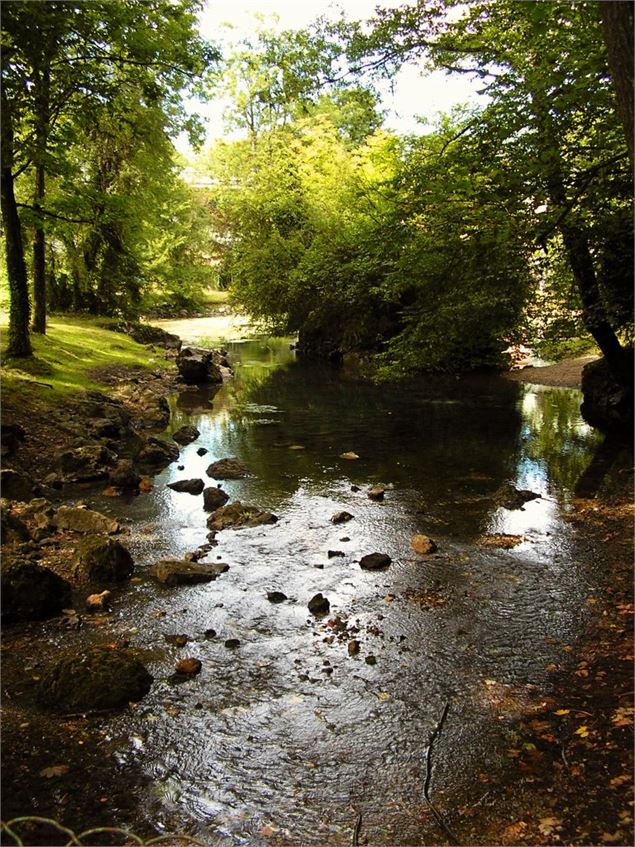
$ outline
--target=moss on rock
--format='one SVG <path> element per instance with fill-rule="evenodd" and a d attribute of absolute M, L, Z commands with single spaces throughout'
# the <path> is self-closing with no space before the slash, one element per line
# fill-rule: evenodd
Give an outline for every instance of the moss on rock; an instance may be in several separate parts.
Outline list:
<path fill-rule="evenodd" d="M 60 660 L 43 675 L 38 690 L 38 699 L 41 704 L 55 711 L 66 712 L 110 709 L 125 706 L 128 702 L 140 700 L 150 689 L 153 678 L 143 664 L 129 652 L 102 647 L 91 647 Z"/>

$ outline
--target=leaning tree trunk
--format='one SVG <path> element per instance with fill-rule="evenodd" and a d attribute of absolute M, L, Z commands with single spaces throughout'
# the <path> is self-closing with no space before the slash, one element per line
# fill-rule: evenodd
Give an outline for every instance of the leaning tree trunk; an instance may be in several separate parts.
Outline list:
<path fill-rule="evenodd" d="M 32 351 L 29 334 L 29 320 L 30 312 L 28 284 L 21 229 L 14 189 L 13 166 L 13 132 L 10 108 L 7 98 L 3 94 L 2 99 L 1 148 L 1 208 L 5 239 L 6 262 L 10 296 L 10 309 L 7 356 L 26 357 L 32 355 Z"/>
<path fill-rule="evenodd" d="M 565 214 L 561 214 L 557 228 L 562 237 L 567 256 L 582 303 L 582 319 L 587 330 L 592 335 L 603 355 L 610 371 L 617 383 L 624 388 L 630 388 L 632 380 L 632 365 L 609 320 L 600 289 L 592 253 L 584 225 L 576 218 L 567 194 L 557 130 L 548 108 L 548 96 L 544 89 L 535 88 L 532 92 L 532 104 L 540 141 L 545 183 L 550 200 L 556 210 L 570 210 Z"/>

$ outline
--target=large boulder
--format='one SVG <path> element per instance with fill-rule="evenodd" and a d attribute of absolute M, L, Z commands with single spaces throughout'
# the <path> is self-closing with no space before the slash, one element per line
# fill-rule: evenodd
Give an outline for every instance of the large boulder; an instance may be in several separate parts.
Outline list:
<path fill-rule="evenodd" d="M 56 614 L 71 604 L 71 587 L 69 583 L 49 569 L 26 560 L 15 560 L 3 562 L 1 580 L 1 605 L 3 618 L 10 621 L 39 620 Z"/>
<path fill-rule="evenodd" d="M 212 512 L 226 504 L 229 499 L 229 495 L 221 489 L 213 486 L 209 486 L 203 490 L 204 510 L 207 511 Z"/>
<path fill-rule="evenodd" d="M 174 560 L 168 559 L 159 561 L 150 569 L 150 573 L 155 580 L 166 586 L 187 585 L 205 583 L 215 580 L 218 576 L 230 569 L 226 563 L 218 562 L 205 565 L 183 560 Z"/>
<path fill-rule="evenodd" d="M 179 455 L 179 450 L 176 444 L 170 443 L 154 437 L 148 437 L 136 457 L 138 464 L 155 469 L 159 469 L 165 467 L 178 459 Z"/>
<path fill-rule="evenodd" d="M 132 557 L 128 549 L 117 540 L 99 535 L 92 535 L 81 540 L 77 547 L 78 569 L 81 575 L 91 581 L 103 583 L 111 583 L 124 581 L 130 577 L 135 569 Z"/>
<path fill-rule="evenodd" d="M 117 455 L 102 444 L 91 443 L 86 445 L 65 451 L 58 458 L 59 469 L 67 482 L 76 482 L 102 479 L 108 476 L 110 468 L 114 467 L 117 461 Z"/>
<path fill-rule="evenodd" d="M 90 647 L 60 660 L 42 676 L 38 689 L 38 699 L 42 705 L 55 711 L 64 712 L 91 711 L 118 708 L 139 700 L 149 691 L 153 678 L 143 664 L 128 651 L 111 649 L 106 647 Z"/>
<path fill-rule="evenodd" d="M 262 510 L 255 506 L 243 504 L 238 501 L 217 509 L 207 520 L 207 529 L 218 531 L 229 528 L 236 529 L 253 527 L 270 524 L 277 522 L 277 516 L 267 511 Z"/>
<path fill-rule="evenodd" d="M 96 511 L 81 507 L 65 506 L 59 506 L 52 521 L 61 530 L 69 530 L 81 533 L 116 533 L 120 528 L 118 522 Z"/>
<path fill-rule="evenodd" d="M 585 420 L 592 426 L 602 431 L 620 435 L 625 434 L 628 438 L 632 438 L 634 418 L 633 409 L 634 404 L 632 375 L 633 371 L 633 354 L 631 350 L 626 368 L 631 374 L 628 386 L 619 385 L 612 375 L 604 358 L 591 362 L 584 367 L 582 374 L 582 384 L 583 400 L 581 412 Z"/>
<path fill-rule="evenodd" d="M 35 486 L 32 480 L 24 474 L 11 469 L 2 469 L 0 472 L 0 496 L 12 500 L 24 501 L 25 502 L 30 501 L 36 494 Z"/>
<path fill-rule="evenodd" d="M 224 458 L 209 465 L 206 471 L 207 475 L 215 479 L 225 480 L 230 479 L 241 479 L 246 477 L 249 473 L 248 467 L 242 462 L 234 458 Z"/>
<path fill-rule="evenodd" d="M 177 359 L 177 367 L 182 381 L 189 385 L 194 385 L 206 383 L 221 383 L 223 379 L 222 371 L 214 361 L 213 351 L 194 348 L 183 348 Z"/>

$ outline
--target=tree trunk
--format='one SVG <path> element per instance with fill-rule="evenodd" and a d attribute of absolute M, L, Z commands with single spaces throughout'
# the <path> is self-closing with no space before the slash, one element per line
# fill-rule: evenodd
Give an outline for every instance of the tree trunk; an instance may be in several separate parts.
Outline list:
<path fill-rule="evenodd" d="M 616 91 L 618 109 L 624 128 L 632 167 L 635 167 L 634 140 L 634 56 L 633 40 L 634 36 L 634 3 L 621 0 L 604 0 L 598 4 L 605 42 L 607 49 L 609 66 Z"/>
<path fill-rule="evenodd" d="M 33 355 L 29 335 L 29 319 L 30 313 L 28 284 L 20 221 L 15 197 L 13 173 L 13 132 L 10 108 L 7 98 L 2 95 L 1 152 L 2 165 L 1 172 L 1 208 L 5 238 L 6 262 L 10 295 L 10 308 L 7 356 L 26 357 Z"/>
<path fill-rule="evenodd" d="M 625 388 L 631 388 L 632 372 L 626 352 L 622 347 L 610 322 L 603 302 L 593 259 L 584 225 L 575 219 L 572 209 L 556 226 L 562 237 L 569 262 L 582 303 L 582 316 L 585 326 L 593 337 L 606 360 L 609 369 L 618 384 Z M 566 190 L 558 134 L 548 108 L 548 96 L 545 90 L 535 87 L 532 93 L 532 104 L 541 141 L 545 183 L 550 200 L 557 211 L 567 209 L 570 205 Z M 542 60 L 536 59 L 536 65 Z"/>
<path fill-rule="evenodd" d="M 46 330 L 46 245 L 44 228 L 40 217 L 39 222 L 34 229 L 33 254 L 33 317 L 32 330 L 39 334 L 45 334 Z M 45 174 L 44 167 L 38 163 L 35 168 L 35 180 L 34 207 L 36 214 L 40 212 L 45 195 Z"/>
<path fill-rule="evenodd" d="M 47 65 L 41 72 L 36 68 L 34 73 L 37 88 L 35 96 L 36 110 L 36 146 L 35 169 L 34 206 L 37 217 L 37 221 L 34 232 L 33 255 L 33 299 L 34 307 L 32 328 L 35 333 L 46 334 L 46 240 L 41 210 L 45 199 L 45 167 L 44 160 L 47 150 L 50 97 L 50 72 Z"/>

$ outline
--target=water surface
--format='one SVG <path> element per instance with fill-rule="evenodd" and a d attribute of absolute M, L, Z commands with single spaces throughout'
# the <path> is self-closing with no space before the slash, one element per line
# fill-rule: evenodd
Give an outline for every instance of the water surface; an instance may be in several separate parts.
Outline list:
<path fill-rule="evenodd" d="M 508 726 L 517 717 L 540 707 L 554 667 L 566 663 L 570 646 L 585 637 L 589 598 L 597 584 L 592 554 L 565 519 L 577 484 L 601 441 L 581 420 L 578 391 L 520 384 L 493 377 L 429 379 L 398 385 L 371 385 L 352 372 L 298 362 L 286 339 L 226 342 L 236 373 L 221 389 L 188 390 L 173 398 L 170 432 L 189 422 L 202 433 L 155 481 L 152 493 L 114 501 L 91 491 L 88 501 L 125 519 L 140 581 L 116 594 L 113 614 L 104 626 L 61 636 L 52 623 L 43 627 L 50 648 L 123 638 L 139 651 L 157 680 L 150 694 L 132 711 L 103 721 L 115 770 L 134 800 L 131 809 L 111 808 L 133 828 L 191 832 L 210 844 L 349 844 L 358 814 L 363 814 L 363 835 L 373 844 L 442 843 L 444 836 L 425 812 L 422 795 L 428 740 L 447 702 L 450 710 L 435 752 L 432 791 L 439 807 L 476 803 L 484 793 L 476 775 L 504 773 Z M 224 560 L 230 570 L 209 585 L 163 590 L 146 577 L 157 558 L 183 556 L 207 541 L 202 498 L 169 490 L 166 482 L 205 475 L 209 463 L 229 455 L 243 460 L 252 471 L 248 479 L 221 483 L 231 498 L 272 510 L 280 517 L 276 526 L 222 532 L 204 561 Z M 197 678 L 176 687 L 169 680 L 176 661 L 187 654 L 201 659 L 204 668 Z M 508 484 L 540 494 L 520 511 L 497 506 L 501 487 Z M 484 547 L 478 541 L 491 533 L 520 534 L 523 542 L 509 551 Z M 362 571 L 359 558 L 374 551 L 389 553 L 393 564 L 384 572 Z M 416 556 L 410 544 L 414 532 L 434 537 L 439 551 L 432 556 Z M 308 613 L 307 601 L 319 591 L 330 599 L 330 614 L 318 619 Z M 365 491 L 379 482 L 390 486 L 383 502 L 370 501 Z M 180 633 L 191 639 L 183 649 L 167 643 L 164 636 Z M 355 516 L 347 524 L 333 525 L 330 516 L 343 509 Z M 273 605 L 266 596 L 272 590 L 284 592 L 288 601 Z M 205 342 L 191 321 L 189 341 Z M 350 657 L 347 644 L 359 641 L 359 653 Z M 224 645 L 231 637 L 241 644 L 232 650 Z"/>

